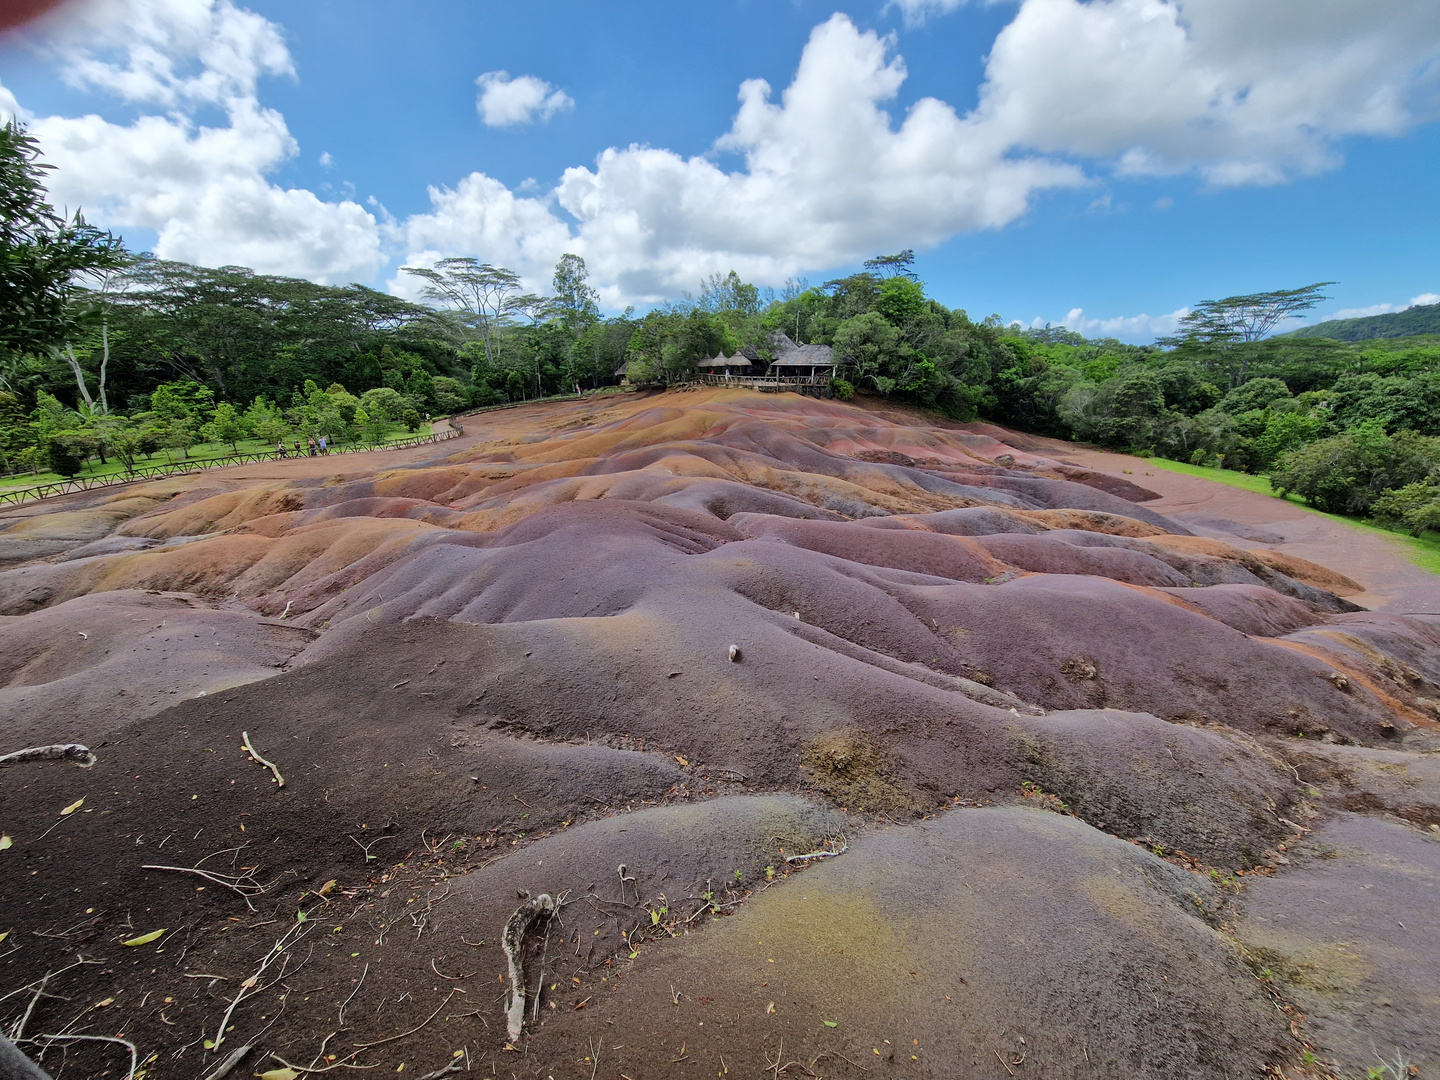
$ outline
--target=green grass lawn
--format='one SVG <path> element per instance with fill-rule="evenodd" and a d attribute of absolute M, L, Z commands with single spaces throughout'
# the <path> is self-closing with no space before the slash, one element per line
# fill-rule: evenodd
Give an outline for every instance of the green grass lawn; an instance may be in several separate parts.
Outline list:
<path fill-rule="evenodd" d="M 255 439 L 239 440 L 234 449 L 227 443 L 198 443 L 191 447 L 186 459 L 178 450 L 160 451 L 149 457 L 142 457 L 136 461 L 136 469 L 170 464 L 177 465 L 221 459 L 241 454 L 250 454 L 274 451 L 274 444 Z M 75 479 L 95 478 L 123 474 L 124 468 L 112 454 L 108 462 L 102 465 L 98 458 L 90 458 Z M 50 471 L 43 471 L 38 474 L 25 473 L 0 479 L 0 487 L 25 487 L 67 479 Z M 429 428 L 423 424 L 417 432 L 409 432 L 401 428 L 391 431 L 385 438 L 386 443 L 428 434 Z M 286 442 L 294 456 L 293 437 Z"/>
<path fill-rule="evenodd" d="M 1427 533 L 1418 538 L 1388 530 L 1366 521 L 1351 517 L 1326 513 L 1311 508 L 1299 496 L 1287 495 L 1285 499 L 1315 514 L 1352 527 L 1379 535 L 1397 545 L 1412 563 L 1432 573 L 1440 574 L 1440 534 Z M 1148 464 L 1165 470 L 1198 477 L 1261 494 L 1279 498 L 1271 486 L 1267 476 L 1241 473 L 1236 471 L 1195 465 L 1151 457 L 1145 459 Z"/>

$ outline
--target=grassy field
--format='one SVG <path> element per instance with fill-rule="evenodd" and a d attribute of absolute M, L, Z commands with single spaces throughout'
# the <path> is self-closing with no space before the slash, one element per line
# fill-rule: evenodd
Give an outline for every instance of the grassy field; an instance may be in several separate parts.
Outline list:
<path fill-rule="evenodd" d="M 1440 535 L 1427 533 L 1418 538 L 1388 530 L 1357 518 L 1320 512 L 1310 507 L 1299 496 L 1287 495 L 1286 500 L 1304 508 L 1309 512 L 1352 527 L 1380 535 L 1397 545 L 1413 563 L 1430 572 L 1440 574 Z M 1194 476 L 1250 491 L 1278 498 L 1266 476 L 1242 473 L 1231 470 L 1199 466 L 1157 458 L 1146 458 L 1147 464 L 1168 471 Z"/>
<path fill-rule="evenodd" d="M 200 443 L 191 447 L 186 458 L 178 450 L 160 451 L 151 456 L 137 459 L 136 468 L 166 465 L 180 465 L 226 458 L 241 454 L 254 454 L 274 451 L 274 444 L 255 439 L 239 440 L 234 450 L 229 443 Z M 67 479 L 49 471 L 26 473 L 0 478 L 0 487 L 25 487 Z M 90 458 L 76 478 L 95 478 L 122 474 L 124 469 L 120 462 L 112 455 L 107 463 L 102 465 L 98 458 Z M 422 425 L 421 430 L 411 433 L 400 427 L 386 435 L 386 443 L 428 434 L 429 425 Z M 286 441 L 293 457 L 293 438 Z"/>

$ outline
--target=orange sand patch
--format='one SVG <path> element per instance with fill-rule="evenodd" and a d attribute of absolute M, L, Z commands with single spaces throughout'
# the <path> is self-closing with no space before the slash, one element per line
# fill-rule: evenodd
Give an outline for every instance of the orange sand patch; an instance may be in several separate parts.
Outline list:
<path fill-rule="evenodd" d="M 1014 509 L 1013 514 L 1053 529 L 1072 529 L 1133 538 L 1149 538 L 1169 535 L 1162 529 L 1154 525 L 1131 518 L 1102 512 L 1067 509 L 1041 510 L 1028 510 Z"/>

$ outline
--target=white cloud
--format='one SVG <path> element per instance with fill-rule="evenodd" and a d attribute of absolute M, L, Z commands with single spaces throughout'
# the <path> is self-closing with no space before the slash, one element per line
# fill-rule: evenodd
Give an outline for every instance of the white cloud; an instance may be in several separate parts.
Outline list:
<path fill-rule="evenodd" d="M 1032 192 L 1084 182 L 1077 166 L 1013 155 L 984 128 L 932 97 L 916 102 L 897 126 L 882 105 L 894 99 L 907 74 L 902 60 L 890 55 L 894 40 L 862 32 L 841 14 L 814 28 L 793 80 L 777 104 L 764 80 L 749 80 L 740 87 L 740 107 L 730 130 L 716 142 L 716 150 L 743 155 L 744 169 L 727 173 L 706 156 L 685 158 L 671 151 L 638 145 L 604 150 L 593 167 L 568 168 L 550 200 L 520 199 L 484 174 L 473 174 L 429 214 L 410 220 L 412 259 L 436 240 L 445 254 L 472 254 L 497 263 L 506 250 L 541 261 L 511 264 L 535 280 L 548 279 L 549 263 L 566 249 L 584 255 L 610 304 L 653 301 L 693 287 L 704 274 L 733 268 L 752 281 L 778 282 L 807 269 L 839 265 L 890 247 L 934 245 L 960 231 L 1004 226 L 1025 212 Z M 497 220 L 514 221 L 527 231 L 504 239 L 500 248 L 465 248 L 461 236 L 489 234 Z M 575 219 L 574 232 L 560 211 Z"/>
<path fill-rule="evenodd" d="M 547 287 L 551 269 L 562 253 L 573 249 L 570 231 L 543 200 L 517 195 L 502 183 L 479 173 L 472 173 L 453 188 L 430 187 L 431 213 L 411 216 L 397 231 L 406 249 L 406 265 L 429 265 L 443 257 L 462 254 L 473 255 L 495 264 L 510 267 L 526 275 L 535 290 Z M 388 286 L 400 295 L 416 297 L 419 293 L 415 278 L 399 272 Z"/>
<path fill-rule="evenodd" d="M 1432 293 L 1423 293 L 1414 297 L 1407 303 L 1398 304 L 1390 303 L 1380 303 L 1361 308 L 1348 308 L 1320 317 L 1320 322 L 1372 316 L 1403 311 L 1415 306 L 1422 306 L 1440 303 L 1440 294 Z"/>
<path fill-rule="evenodd" d="M 165 108 L 164 115 L 144 114 L 127 124 L 112 123 L 99 115 L 28 117 L 47 160 L 57 168 L 47 179 L 53 202 L 71 209 L 82 207 L 91 221 L 119 231 L 140 226 L 156 230 L 158 256 L 209 265 L 234 264 L 326 282 L 371 281 L 384 261 L 377 220 L 354 201 L 324 202 L 311 191 L 275 186 L 266 176 L 298 151 L 282 115 L 258 104 L 257 84 L 261 76 L 293 74 L 293 64 L 277 26 L 224 0 L 100 0 L 79 7 L 54 36 L 40 39 L 35 46 L 56 59 L 68 83 L 112 93 L 128 102 Z M 201 126 L 192 115 L 201 106 L 221 107 L 227 126 Z"/>
<path fill-rule="evenodd" d="M 1195 170 L 1216 186 L 1278 183 L 1296 174 L 1312 174 L 1337 165 L 1336 140 L 1353 135 L 1397 135 L 1415 122 L 1413 101 L 1427 68 L 1440 56 L 1440 7 L 1431 0 L 1390 0 L 1379 6 L 1343 0 L 1105 0 L 1025 0 L 990 50 L 977 118 L 1010 145 L 1113 162 L 1120 174 L 1164 174 Z"/>
<path fill-rule="evenodd" d="M 1146 314 L 1105 318 L 1088 318 L 1082 308 L 1072 308 L 1064 318 L 1054 325 L 1062 326 L 1090 338 L 1113 337 L 1122 340 L 1148 344 L 1158 337 L 1173 335 L 1179 327 L 1181 318 L 1190 312 L 1187 306 L 1170 313 L 1153 316 Z M 1038 328 L 1048 324 L 1039 318 L 1032 321 L 1031 325 Z"/>
<path fill-rule="evenodd" d="M 334 162 L 332 155 L 328 152 L 322 152 L 318 160 L 318 164 L 323 168 L 329 169 L 333 166 Z"/>
<path fill-rule="evenodd" d="M 87 0 L 67 8 L 64 20 L 56 21 L 40 46 L 60 63 L 63 78 L 74 87 L 104 90 L 130 102 L 154 104 L 172 108 L 199 103 L 220 104 L 237 97 L 254 97 L 261 76 L 296 74 L 278 25 L 224 0 Z"/>
<path fill-rule="evenodd" d="M 11 91 L 0 83 L 0 123 L 7 124 L 17 120 L 24 122 L 28 120 L 29 116 L 21 107 Z"/>
<path fill-rule="evenodd" d="M 569 95 L 535 76 L 523 75 L 511 78 L 505 70 L 485 72 L 475 80 L 480 89 L 477 99 L 477 110 L 486 125 L 492 127 L 511 127 L 549 119 L 556 113 L 574 108 L 574 101 Z"/>
<path fill-rule="evenodd" d="M 1276 183 L 1337 165 L 1339 139 L 1400 134 L 1429 109 L 1417 97 L 1440 68 L 1440 5 L 1431 0 L 1390 0 L 1377 6 L 1330 0 L 1024 0 L 990 48 L 976 108 L 966 114 L 931 96 L 897 108 L 907 71 L 891 37 L 861 31 L 843 14 L 814 27 L 790 84 L 777 93 L 761 79 L 744 82 L 732 126 L 701 156 L 636 144 L 605 149 L 589 165 L 567 168 L 557 183 L 507 186 L 479 171 L 430 191 L 431 208 L 402 222 L 378 221 L 355 201 L 325 202 L 307 190 L 282 188 L 268 179 L 297 149 L 281 115 L 259 104 L 259 81 L 295 72 L 280 28 L 228 0 L 89 0 L 78 27 L 43 42 L 71 84 L 109 92 L 153 112 L 121 127 L 97 116 L 40 118 L 33 122 L 57 164 L 56 197 L 85 207 L 107 225 L 156 228 L 161 254 L 207 262 L 236 261 L 325 280 L 372 279 L 391 244 L 411 262 L 464 254 L 511 266 L 541 288 L 562 251 L 584 255 L 608 305 L 641 304 L 695 288 L 702 275 L 732 269 L 761 284 L 844 265 L 880 251 L 934 246 L 961 232 L 1004 227 L 1024 215 L 1040 192 L 1090 183 L 1086 168 L 1128 175 L 1198 175 L 1213 185 Z M 495 71 L 478 79 L 477 111 L 495 127 L 534 122 L 574 105 L 566 93 L 536 77 Z M 1074 313 L 1087 332 L 1154 337 L 1173 316 L 1091 320 Z M 909 20 L 956 9 L 961 0 L 894 0 Z M 225 113 L 228 126 L 201 127 L 195 117 L 200 107 Z M 21 107 L 0 89 L 0 110 Z"/>
<path fill-rule="evenodd" d="M 990 51 L 977 108 L 963 117 L 943 101 L 923 97 L 897 119 L 888 111 L 907 75 L 893 38 L 859 30 L 841 14 L 814 28 L 793 80 L 776 101 L 767 82 L 746 81 L 731 129 L 715 142 L 713 154 L 687 158 L 665 149 L 639 145 L 603 150 L 593 166 L 568 168 L 553 193 L 521 199 L 477 172 L 413 227 L 440 242 L 435 250 L 499 260 L 496 251 L 516 251 L 536 260 L 515 267 L 542 281 L 541 251 L 583 253 L 610 304 L 650 301 L 692 287 L 706 273 L 733 268 L 751 280 L 774 284 L 793 274 L 842 265 L 879 250 L 936 245 L 958 233 L 1004 226 L 1024 214 L 1036 192 L 1087 182 L 1078 161 L 1094 161 L 1121 174 L 1197 173 L 1213 185 L 1270 184 L 1337 165 L 1336 141 L 1348 135 L 1396 135 L 1416 121 L 1415 100 L 1425 67 L 1440 55 L 1440 7 L 1431 0 L 1399 0 L 1375 8 L 1337 0 L 1274 0 L 1258 9 L 1242 0 L 1024 0 Z M 491 235 L 497 219 L 527 229 L 486 249 L 462 250 L 458 236 Z M 902 0 L 907 16 L 952 9 L 954 0 Z M 484 225 L 448 233 L 429 220 L 460 221 L 470 215 Z M 726 172 L 715 154 L 741 154 L 744 167 Z"/>
<path fill-rule="evenodd" d="M 943 15 L 953 12 L 965 4 L 967 0 L 892 0 L 886 6 L 899 8 L 906 24 L 910 26 L 917 26 L 924 23 L 931 15 Z"/>

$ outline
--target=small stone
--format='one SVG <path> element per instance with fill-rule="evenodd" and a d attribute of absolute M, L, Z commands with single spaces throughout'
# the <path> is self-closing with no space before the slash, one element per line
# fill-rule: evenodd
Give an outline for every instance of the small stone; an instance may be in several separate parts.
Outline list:
<path fill-rule="evenodd" d="M 731 644 L 728 649 L 728 656 L 730 661 L 734 663 L 739 663 L 742 659 L 742 653 L 740 649 L 737 645 Z"/>

